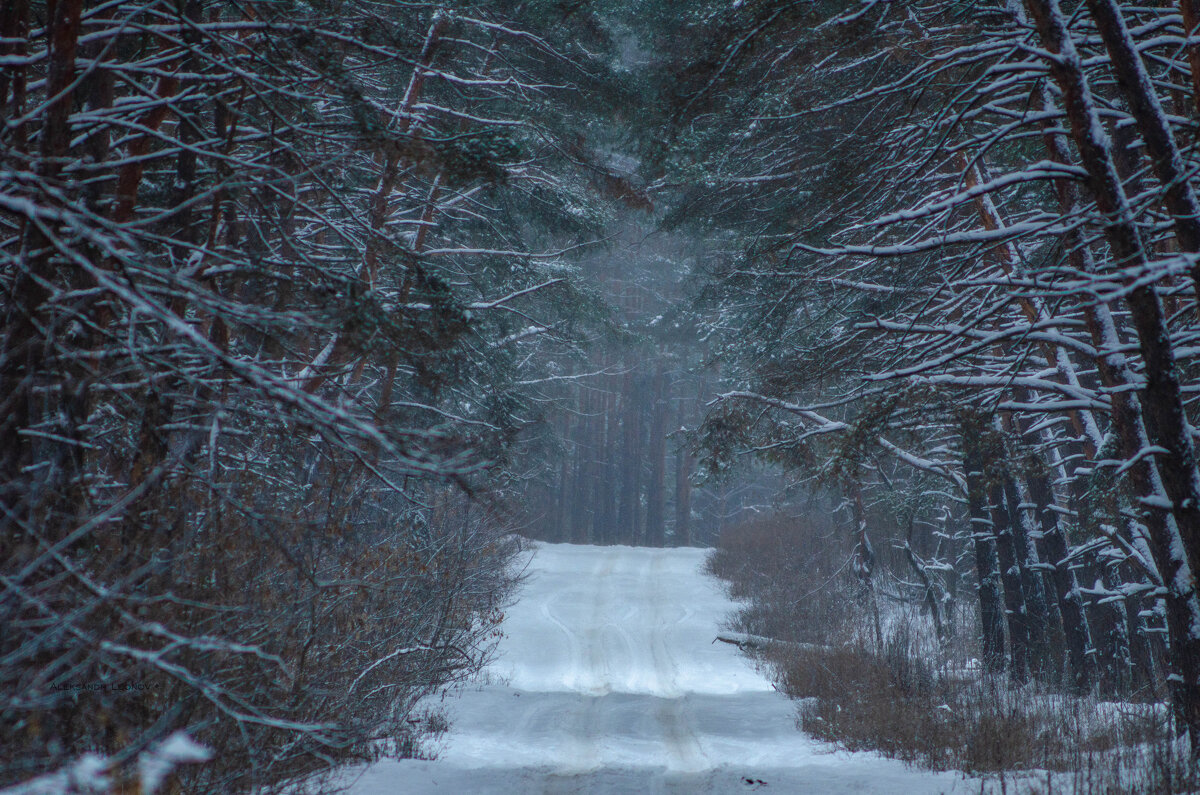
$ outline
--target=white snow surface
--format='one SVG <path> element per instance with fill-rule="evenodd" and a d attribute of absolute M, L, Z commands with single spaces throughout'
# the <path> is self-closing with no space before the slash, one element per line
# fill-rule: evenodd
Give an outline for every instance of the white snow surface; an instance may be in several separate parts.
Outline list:
<path fill-rule="evenodd" d="M 211 758 L 212 752 L 207 748 L 195 742 L 183 732 L 175 732 L 167 738 L 139 756 L 139 769 L 142 795 L 153 795 L 176 767 L 181 764 L 204 762 Z"/>
<path fill-rule="evenodd" d="M 530 560 L 528 580 L 504 619 L 505 638 L 483 686 L 468 689 L 444 704 L 452 724 L 436 760 L 382 761 L 351 771 L 351 795 L 391 795 L 399 793 L 730 793 L 752 791 L 784 793 L 978 793 L 979 783 L 951 773 L 931 774 L 870 753 L 847 753 L 809 738 L 797 729 L 795 703 L 782 696 L 733 645 L 713 642 L 723 620 L 736 607 L 702 568 L 706 550 L 539 544 Z"/>

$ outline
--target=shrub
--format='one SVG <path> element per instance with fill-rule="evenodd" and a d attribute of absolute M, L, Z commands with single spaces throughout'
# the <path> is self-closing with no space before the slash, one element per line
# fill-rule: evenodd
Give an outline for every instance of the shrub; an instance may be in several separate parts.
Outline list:
<path fill-rule="evenodd" d="M 863 586 L 845 573 L 842 564 L 850 554 L 849 544 L 829 529 L 775 515 L 729 529 L 708 560 L 709 571 L 725 579 L 732 595 L 746 602 L 731 621 L 735 629 L 778 640 L 760 653 L 784 693 L 799 700 L 798 726 L 811 735 L 854 751 L 869 750 L 936 770 L 956 769 L 984 777 L 999 777 L 1005 790 L 1012 779 L 1015 791 L 1034 793 L 1170 793 L 1194 791 L 1196 782 L 1187 775 L 1186 755 L 1169 731 L 1165 704 L 1099 702 L 1093 697 L 1075 697 L 982 674 L 970 656 L 977 618 L 961 611 L 954 615 L 954 633 L 941 640 L 917 610 L 885 605 L 885 640 L 878 649 L 870 627 Z"/>

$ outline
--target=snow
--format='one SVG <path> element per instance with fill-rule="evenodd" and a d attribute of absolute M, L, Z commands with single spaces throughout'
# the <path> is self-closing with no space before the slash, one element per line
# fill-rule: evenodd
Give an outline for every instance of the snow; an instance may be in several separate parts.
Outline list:
<path fill-rule="evenodd" d="M 445 700 L 452 726 L 436 760 L 382 761 L 352 770 L 349 779 L 351 795 L 392 795 L 396 793 L 636 792 L 740 792 L 760 787 L 788 793 L 930 793 L 979 791 L 980 784 L 951 773 L 931 774 L 873 754 L 843 752 L 807 737 L 796 728 L 796 708 L 731 644 L 714 642 L 724 618 L 735 606 L 702 570 L 705 550 L 539 545 L 530 560 L 528 581 L 504 620 L 505 640 L 482 685 Z"/>
<path fill-rule="evenodd" d="M 195 742 L 183 732 L 175 732 L 143 754 L 139 755 L 138 763 L 142 794 L 153 795 L 178 764 L 205 762 L 213 755 L 209 749 Z"/>
<path fill-rule="evenodd" d="M 108 792 L 111 782 L 107 774 L 109 763 L 105 757 L 94 753 L 86 753 L 64 770 L 40 777 L 16 786 L 0 790 L 0 795 L 62 795 L 66 793 L 73 793 L 77 795 L 97 795 Z"/>
<path fill-rule="evenodd" d="M 112 792 L 113 781 L 110 777 L 112 760 L 96 753 L 86 753 L 63 770 L 36 778 L 16 786 L 0 790 L 0 795 L 63 795 L 68 792 L 77 795 L 101 795 Z M 137 765 L 139 773 L 140 791 L 144 795 L 153 795 L 178 765 L 203 762 L 213 757 L 210 750 L 192 740 L 185 732 L 177 731 L 138 755 Z"/>

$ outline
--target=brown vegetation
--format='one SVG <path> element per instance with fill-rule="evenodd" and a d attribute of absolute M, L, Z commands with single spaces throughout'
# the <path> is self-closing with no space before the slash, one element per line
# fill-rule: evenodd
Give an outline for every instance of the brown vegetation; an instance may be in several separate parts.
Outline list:
<path fill-rule="evenodd" d="M 776 639 L 758 654 L 785 693 L 798 700 L 798 726 L 811 735 L 854 751 L 869 750 L 936 770 L 957 769 L 976 776 L 1014 781 L 1018 791 L 1091 793 L 1190 792 L 1185 754 L 1171 736 L 1165 705 L 1152 702 L 1106 702 L 1050 690 L 1036 684 L 1017 686 L 1008 677 L 986 674 L 973 656 L 978 616 L 953 610 L 957 641 L 939 640 L 927 613 L 916 606 L 887 607 L 883 648 L 876 648 L 861 583 L 837 563 L 851 552 L 849 538 L 832 521 L 800 519 L 780 515 L 752 521 L 728 530 L 709 559 L 709 570 L 727 581 L 731 594 L 747 603 L 732 621 L 735 629 Z M 819 510 L 808 515 L 831 516 Z"/>

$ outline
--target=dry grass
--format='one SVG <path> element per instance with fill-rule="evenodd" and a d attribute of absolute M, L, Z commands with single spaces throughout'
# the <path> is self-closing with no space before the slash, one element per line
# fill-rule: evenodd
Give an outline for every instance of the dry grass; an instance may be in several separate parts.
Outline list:
<path fill-rule="evenodd" d="M 1183 762 L 1170 737 L 1161 707 L 1140 704 L 1118 705 L 1011 686 L 1006 680 L 987 677 L 968 680 L 937 671 L 925 660 L 906 654 L 893 637 L 882 657 L 857 647 L 820 650 L 774 646 L 767 656 L 785 693 L 802 701 L 798 725 L 808 734 L 852 750 L 869 750 L 935 770 L 955 769 L 987 777 L 1018 773 L 1031 774 L 1020 791 L 1085 793 L 1190 792 Z"/>
<path fill-rule="evenodd" d="M 998 782 L 1003 792 L 1086 795 L 1198 792 L 1196 780 L 1188 778 L 1186 762 L 1169 730 L 1165 704 L 1099 702 L 982 675 L 968 661 L 974 631 L 965 612 L 953 643 L 939 642 L 919 613 L 891 615 L 882 649 L 877 649 L 861 601 L 861 588 L 851 578 L 837 576 L 837 563 L 844 551 L 830 541 L 831 535 L 775 518 L 759 520 L 725 535 L 709 563 L 710 570 L 728 581 L 731 593 L 747 602 L 733 622 L 736 629 L 785 641 L 770 647 L 763 655 L 785 693 L 801 701 L 798 724 L 806 733 L 854 751 L 868 750 L 935 770 L 959 770 Z M 826 645 L 796 647 L 788 641 Z"/>
<path fill-rule="evenodd" d="M 780 516 L 764 516 L 742 524 L 722 534 L 717 547 L 708 560 L 708 571 L 727 582 L 731 597 L 744 601 L 745 605 L 733 622 L 738 630 L 791 642 L 826 644 L 844 641 L 846 629 L 864 624 L 868 615 L 859 586 L 844 575 L 851 550 L 844 538 L 831 527 L 803 523 Z"/>

